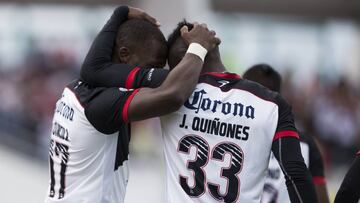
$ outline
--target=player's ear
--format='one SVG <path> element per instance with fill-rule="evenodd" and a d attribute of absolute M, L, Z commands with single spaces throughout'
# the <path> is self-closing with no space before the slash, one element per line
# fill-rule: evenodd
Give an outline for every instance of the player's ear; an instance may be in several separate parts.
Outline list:
<path fill-rule="evenodd" d="M 120 60 L 121 63 L 128 63 L 130 59 L 130 49 L 126 47 L 120 47 L 118 50 L 118 56 Z"/>

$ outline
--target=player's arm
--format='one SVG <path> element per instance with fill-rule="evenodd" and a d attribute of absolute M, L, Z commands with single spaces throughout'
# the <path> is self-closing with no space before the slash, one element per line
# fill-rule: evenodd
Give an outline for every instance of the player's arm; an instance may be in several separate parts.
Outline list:
<path fill-rule="evenodd" d="M 95 39 L 82 65 L 80 74 L 83 81 L 95 87 L 124 87 L 128 88 L 149 87 L 158 87 L 165 79 L 169 71 L 162 69 L 146 69 L 126 64 L 112 63 L 112 56 L 116 41 L 117 32 L 120 25 L 128 19 L 131 18 L 138 18 L 147 20 L 155 24 L 159 23 L 152 17 L 140 9 L 125 6 L 121 6 L 116 8 L 110 19 L 102 29 Z"/>
<path fill-rule="evenodd" d="M 215 32 L 207 30 L 206 25 L 194 24 L 194 28 L 189 32 L 185 26 L 181 30 L 181 34 L 184 40 L 190 44 L 188 51 L 178 65 L 171 71 L 166 79 L 160 87 L 152 89 L 148 88 L 137 89 L 130 91 L 121 91 L 117 88 L 110 88 L 104 91 L 93 99 L 85 109 L 85 113 L 88 119 L 96 129 L 103 133 L 108 134 L 118 131 L 124 122 L 136 121 L 167 114 L 177 110 L 181 107 L 186 100 L 190 96 L 196 85 L 203 65 L 203 60 L 206 54 L 206 50 L 212 50 L 216 45 L 220 43 L 219 39 L 215 37 Z M 206 48 L 198 47 L 201 46 Z"/>
<path fill-rule="evenodd" d="M 360 199 L 360 189 L 359 191 L 360 185 L 360 151 L 359 151 L 356 158 L 352 164 L 343 181 L 338 191 L 335 199 L 335 203 L 357 203 Z"/>
<path fill-rule="evenodd" d="M 319 203 L 328 203 L 330 202 L 327 190 L 326 184 L 326 180 L 324 170 L 324 165 L 322 156 L 318 147 L 314 140 L 311 136 L 307 136 L 307 141 L 309 145 L 309 169 L 312 176 L 316 191 L 318 200 Z"/>
<path fill-rule="evenodd" d="M 195 23 L 193 29 L 189 32 L 187 27 L 185 25 L 181 30 L 181 37 L 190 45 L 186 54 L 180 62 L 169 74 L 161 86 L 153 89 L 147 88 L 141 89 L 138 94 L 136 94 L 129 106 L 128 115 L 128 121 L 136 121 L 167 114 L 177 110 L 181 107 L 190 96 L 194 89 L 198 81 L 198 80 L 206 53 L 214 48 L 220 43 L 219 39 L 215 37 L 215 32 L 208 30 L 205 24 L 200 25 Z"/>
<path fill-rule="evenodd" d="M 302 156 L 300 147 L 299 136 L 295 127 L 293 114 L 292 113 L 291 108 L 283 98 L 278 94 L 276 101 L 278 105 L 279 109 L 279 113 L 278 124 L 272 147 L 272 150 L 284 174 L 286 180 L 286 184 L 291 202 L 294 203 L 299 203 L 303 202 L 310 203 L 316 203 L 317 199 L 315 189 L 311 177 L 310 173 L 307 168 L 305 164 Z"/>

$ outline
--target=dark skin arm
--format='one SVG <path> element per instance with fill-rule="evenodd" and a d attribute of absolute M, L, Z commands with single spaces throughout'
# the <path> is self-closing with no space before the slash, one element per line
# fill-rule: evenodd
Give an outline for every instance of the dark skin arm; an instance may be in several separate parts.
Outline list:
<path fill-rule="evenodd" d="M 128 113 L 129 121 L 136 121 L 164 115 L 175 111 L 181 107 L 186 100 L 190 96 L 196 85 L 202 68 L 203 62 L 199 57 L 191 53 L 187 53 L 182 60 L 169 74 L 160 87 L 152 89 L 148 88 L 142 88 L 135 96 L 130 104 Z M 215 37 L 215 31 L 209 31 L 204 24 L 200 25 L 195 23 L 193 29 L 189 32 L 186 26 L 181 29 L 181 34 L 183 38 L 188 44 L 196 42 L 200 44 L 209 51 L 213 49 L 220 43 L 219 39 Z"/>
<path fill-rule="evenodd" d="M 99 87 L 125 87 L 128 76 L 137 66 L 124 63 L 114 63 L 112 55 L 115 45 L 118 28 L 122 24 L 129 19 L 141 19 L 146 20 L 158 26 L 159 24 L 156 19 L 149 15 L 141 9 L 124 6 L 116 8 L 112 16 L 94 40 L 81 68 L 80 74 L 83 81 L 92 86 Z M 134 83 L 130 88 L 147 87 L 157 87 L 160 82 L 165 78 L 166 74 L 158 76 L 160 71 L 162 73 L 166 70 L 156 70 L 153 75 L 159 77 L 154 77 L 154 81 L 149 81 L 138 79 L 139 83 Z M 138 75 L 142 77 L 146 78 L 146 73 Z M 146 69 L 141 68 L 140 72 L 144 72 Z"/>

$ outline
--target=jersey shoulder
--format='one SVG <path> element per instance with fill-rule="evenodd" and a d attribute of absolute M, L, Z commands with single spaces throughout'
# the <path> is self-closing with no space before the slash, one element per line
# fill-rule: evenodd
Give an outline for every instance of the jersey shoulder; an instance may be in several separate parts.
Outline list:
<path fill-rule="evenodd" d="M 237 89 L 248 92 L 261 99 L 269 101 L 274 103 L 278 105 L 283 101 L 282 97 L 276 92 L 274 92 L 263 86 L 258 83 L 241 78 L 239 75 L 232 73 L 206 73 L 202 75 L 199 80 L 199 83 L 206 83 L 213 86 L 218 87 L 221 91 L 226 92 L 235 89 Z"/>
<path fill-rule="evenodd" d="M 108 88 L 102 87 L 93 87 L 89 85 L 90 84 L 84 82 L 80 79 L 77 79 L 68 84 L 66 87 L 70 89 L 76 96 L 81 105 L 85 108 L 86 108 L 91 101 L 98 95 L 102 92 L 106 90 Z"/>

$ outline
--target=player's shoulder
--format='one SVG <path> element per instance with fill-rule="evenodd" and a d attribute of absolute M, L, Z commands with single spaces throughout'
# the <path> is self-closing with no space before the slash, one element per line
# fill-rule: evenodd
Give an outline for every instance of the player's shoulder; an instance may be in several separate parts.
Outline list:
<path fill-rule="evenodd" d="M 78 100 L 81 104 L 83 106 L 86 108 L 90 102 L 99 96 L 104 92 L 114 88 L 98 87 L 94 87 L 85 82 L 80 79 L 76 79 L 67 85 L 66 87 L 73 92 L 76 96 Z"/>
<path fill-rule="evenodd" d="M 285 105 L 289 104 L 286 101 L 279 93 L 272 91 L 258 83 L 248 80 L 241 78 L 241 76 L 233 73 L 216 73 L 210 72 L 212 73 L 206 73 L 201 76 L 199 82 L 202 83 L 206 83 L 219 88 L 221 91 L 226 92 L 231 90 L 236 89 L 247 92 L 263 100 L 269 101 L 274 103 L 277 105 Z"/>

